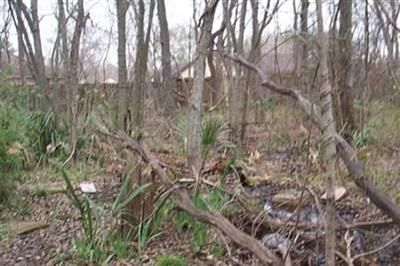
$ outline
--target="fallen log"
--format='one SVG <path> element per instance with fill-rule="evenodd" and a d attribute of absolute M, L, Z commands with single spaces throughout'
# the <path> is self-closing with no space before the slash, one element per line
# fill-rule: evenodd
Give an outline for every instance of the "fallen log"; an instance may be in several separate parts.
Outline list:
<path fill-rule="evenodd" d="M 229 220 L 219 213 L 213 212 L 209 212 L 196 208 L 192 202 L 185 188 L 181 187 L 177 187 L 174 191 L 177 199 L 177 204 L 179 208 L 187 212 L 201 221 L 211 225 L 217 228 L 238 245 L 249 250 L 265 265 L 283 265 L 282 260 L 272 251 L 263 245 L 260 241 L 236 228 Z M 176 186 L 169 178 L 155 157 L 144 142 L 138 142 L 129 137 L 126 133 L 119 131 L 113 136 L 124 142 L 128 148 L 137 153 L 142 157 L 144 161 L 150 165 L 152 169 L 159 177 L 163 183 L 171 187 Z"/>
<path fill-rule="evenodd" d="M 331 136 L 334 136 L 336 141 L 338 151 L 340 156 L 345 164 L 352 179 L 357 186 L 371 201 L 376 206 L 384 213 L 398 224 L 400 224 L 400 209 L 388 195 L 381 191 L 376 187 L 368 176 L 363 165 L 359 160 L 354 149 L 335 131 L 333 132 L 329 132 Z M 249 62 L 240 56 L 223 53 L 224 56 L 258 73 L 262 80 L 261 85 L 262 86 L 276 93 L 288 96 L 296 101 L 303 111 L 321 131 L 327 130 L 324 126 L 324 122 L 321 115 L 321 108 L 309 99 L 305 98 L 299 90 L 282 86 L 275 83 L 268 78 L 258 66 Z"/>

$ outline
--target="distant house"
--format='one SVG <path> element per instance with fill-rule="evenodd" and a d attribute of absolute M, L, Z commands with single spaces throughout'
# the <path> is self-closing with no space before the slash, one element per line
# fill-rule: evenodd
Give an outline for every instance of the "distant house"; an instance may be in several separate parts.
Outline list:
<path fill-rule="evenodd" d="M 112 78 L 107 78 L 104 82 L 104 83 L 109 84 L 115 84 L 118 82 Z"/>
<path fill-rule="evenodd" d="M 293 78 L 297 70 L 297 59 L 294 40 L 293 39 L 283 40 L 279 40 L 268 39 L 262 47 L 262 54 L 256 63 L 263 71 L 268 76 L 273 79 L 285 80 L 289 80 Z M 189 98 L 191 85 L 194 74 L 194 61 L 182 64 L 175 64 L 173 67 L 173 76 L 178 83 L 178 94 L 186 97 L 186 102 Z M 204 74 L 206 85 L 204 93 L 205 104 L 211 106 L 214 101 L 215 104 L 215 99 L 212 99 L 212 91 L 220 88 L 213 88 L 213 85 L 209 81 L 212 76 L 208 60 L 205 61 L 205 72 Z M 224 88 L 225 94 L 230 85 L 226 69 L 222 69 L 223 78 L 221 86 Z M 214 60 L 221 60 L 221 56 L 215 53 Z M 235 75 L 234 70 L 231 75 Z M 185 90 L 186 87 L 190 90 Z"/>
<path fill-rule="evenodd" d="M 297 70 L 297 59 L 295 43 L 293 38 L 286 40 L 268 40 L 262 48 L 262 55 L 257 64 L 263 71 L 266 75 L 272 78 L 279 77 L 283 79 L 288 79 L 293 78 Z"/>

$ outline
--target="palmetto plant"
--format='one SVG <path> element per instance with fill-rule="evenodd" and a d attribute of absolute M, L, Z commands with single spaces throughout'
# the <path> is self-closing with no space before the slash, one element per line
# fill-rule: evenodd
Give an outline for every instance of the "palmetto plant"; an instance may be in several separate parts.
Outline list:
<path fill-rule="evenodd" d="M 219 134 L 224 130 L 224 126 L 221 120 L 218 118 L 214 116 L 209 116 L 211 117 L 207 117 L 203 120 L 202 127 L 202 136 L 201 134 L 202 151 L 204 158 L 208 153 L 210 149 L 217 141 Z"/>
<path fill-rule="evenodd" d="M 33 113 L 27 117 L 24 122 L 24 126 L 25 130 L 30 142 L 30 146 L 32 147 L 36 157 L 38 164 L 45 163 L 54 152 L 65 146 L 62 140 L 65 137 L 62 131 L 58 128 L 56 116 L 54 110 L 50 109 L 46 112 L 37 111 Z"/>
<path fill-rule="evenodd" d="M 84 239 L 81 240 L 75 237 L 74 242 L 77 252 L 83 257 L 87 258 L 92 262 L 101 264 L 99 260 L 108 260 L 114 255 L 120 257 L 124 255 L 132 255 L 128 250 L 130 247 L 127 236 L 120 235 L 118 231 L 119 227 L 112 225 L 116 225 L 115 220 L 120 219 L 127 206 L 132 200 L 140 195 L 151 185 L 147 184 L 139 186 L 134 186 L 130 193 L 130 187 L 131 183 L 128 176 L 124 179 L 121 189 L 113 202 L 110 209 L 106 210 L 94 202 L 87 195 L 78 195 L 74 189 L 69 177 L 66 172 L 62 170 L 62 174 L 66 187 L 66 192 L 74 207 L 78 208 Z M 157 236 L 151 233 L 149 228 L 151 221 L 150 219 L 142 224 L 138 234 L 138 239 L 139 249 L 149 240 Z M 101 231 L 99 228 L 101 224 L 107 224 L 107 230 Z M 104 237 L 99 237 L 101 235 Z"/>
<path fill-rule="evenodd" d="M 219 134 L 225 130 L 226 128 L 219 117 L 212 115 L 206 115 L 203 120 L 202 123 L 201 141 L 202 147 L 202 152 L 203 156 L 207 155 L 212 145 L 216 143 L 218 138 Z M 189 123 L 188 122 L 188 115 L 180 115 L 176 120 L 173 126 L 174 131 L 176 135 L 180 137 L 183 143 L 186 148 L 187 143 L 188 127 Z"/>

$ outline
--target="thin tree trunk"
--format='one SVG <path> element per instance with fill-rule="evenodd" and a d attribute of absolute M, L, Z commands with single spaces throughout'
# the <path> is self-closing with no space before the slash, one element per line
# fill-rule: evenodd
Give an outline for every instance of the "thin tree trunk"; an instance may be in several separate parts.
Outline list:
<path fill-rule="evenodd" d="M 133 96 L 129 108 L 131 119 L 131 126 L 127 128 L 129 132 L 133 132 L 135 138 L 139 143 L 142 138 L 142 132 L 144 124 L 144 106 L 148 56 L 150 37 L 155 5 L 155 0 L 151 0 L 149 4 L 148 13 L 147 29 L 145 29 L 145 18 L 146 8 L 144 0 L 138 0 L 136 6 L 136 2 L 132 2 L 134 7 L 137 26 L 136 39 L 136 59 L 134 67 L 134 81 Z M 134 158 L 136 162 L 135 169 L 132 175 L 130 188 L 133 189 L 133 185 L 137 185 L 140 186 L 149 183 L 153 185 L 150 188 L 150 192 L 142 193 L 128 204 L 126 214 L 122 219 L 124 219 L 127 225 L 122 229 L 126 232 L 132 228 L 139 225 L 150 212 L 151 214 L 154 205 L 153 198 L 153 193 L 155 185 L 153 182 L 153 176 L 145 173 L 143 171 L 142 163 L 138 157 Z M 132 193 L 132 189 L 128 193 L 128 195 Z"/>
<path fill-rule="evenodd" d="M 24 49 L 23 34 L 21 30 L 17 29 L 18 43 L 18 60 L 20 76 L 21 84 L 24 85 L 25 85 L 25 58 L 24 60 L 25 54 Z M 28 94 L 27 97 L 27 103 L 28 109 L 30 109 L 34 106 L 31 106 L 31 98 L 33 95 Z M 16 12 L 19 12 L 19 16 L 21 16 L 21 7 L 16 8 Z M 19 6 L 19 4 L 17 1 L 17 5 Z"/>
<path fill-rule="evenodd" d="M 308 82 L 308 11 L 309 1 L 307 0 L 301 0 L 301 7 L 300 24 L 301 32 L 300 37 L 301 35 L 300 57 L 300 73 L 301 81 L 303 89 L 307 88 Z"/>
<path fill-rule="evenodd" d="M 243 141 L 245 126 L 244 121 L 246 104 L 247 100 L 247 88 L 243 81 L 243 67 L 239 64 L 234 64 L 235 73 L 233 79 L 233 83 L 230 88 L 229 97 L 229 120 L 231 128 L 231 135 L 230 137 L 235 144 L 241 146 Z M 238 37 L 236 38 L 235 30 L 230 21 L 232 12 L 228 9 L 227 14 L 226 22 L 228 26 L 228 30 L 230 31 L 230 35 L 235 53 L 242 55 L 244 55 L 244 38 L 245 24 L 247 8 L 247 0 L 242 0 L 240 12 L 239 17 L 239 30 Z M 236 5 L 236 1 L 232 1 L 233 5 Z"/>
<path fill-rule="evenodd" d="M 127 106 L 128 90 L 127 76 L 126 55 L 126 15 L 128 7 L 128 3 L 127 0 L 116 0 L 116 4 L 118 25 L 118 86 L 119 84 L 118 95 L 119 95 L 118 104 L 117 118 L 119 125 L 119 127 L 124 128 L 125 132 L 127 129 L 127 120 L 128 110 Z"/>
<path fill-rule="evenodd" d="M 353 91 L 352 76 L 352 57 L 351 59 L 352 51 L 352 0 L 342 1 L 339 2 L 340 20 L 340 25 L 338 37 L 339 61 L 338 83 L 339 89 L 339 105 L 340 110 L 338 110 L 340 115 L 337 121 L 338 123 L 339 129 L 345 129 L 346 138 L 351 138 L 352 132 L 356 127 L 355 123 L 353 105 L 353 96 L 352 89 Z"/>
<path fill-rule="evenodd" d="M 69 80 L 69 67 L 70 65 L 68 53 L 68 47 L 67 28 L 66 23 L 65 10 L 63 0 L 58 0 L 58 4 L 59 14 L 58 19 L 59 29 L 59 33 L 61 36 L 61 47 L 62 69 L 62 75 L 64 82 L 64 91 L 66 94 L 66 100 L 65 102 L 67 110 L 67 116 L 70 121 L 72 115 L 71 108 L 68 107 L 72 101 L 71 95 L 67 89 L 71 87 Z"/>
<path fill-rule="evenodd" d="M 51 96 L 48 94 L 50 93 L 47 79 L 45 69 L 44 59 L 42 51 L 42 47 L 41 40 L 39 24 L 38 9 L 38 4 L 37 0 L 31 0 L 31 8 L 32 20 L 31 28 L 34 46 L 36 61 L 37 66 L 40 74 L 38 75 L 39 86 L 43 89 L 46 100 L 46 102 L 42 103 L 42 107 L 44 110 L 48 108 L 51 101 Z"/>
<path fill-rule="evenodd" d="M 42 50 L 39 23 L 37 4 L 37 0 L 32 0 L 30 12 L 22 0 L 8 0 L 12 13 L 14 23 L 19 33 L 21 33 L 21 38 L 27 60 L 34 79 L 36 83 L 42 91 L 45 101 L 39 104 L 42 110 L 46 110 L 51 104 L 51 97 L 47 80 L 43 55 Z M 24 22 L 26 21 L 29 27 L 29 34 Z M 14 11 L 16 16 L 14 18 Z"/>
<path fill-rule="evenodd" d="M 326 183 L 327 205 L 325 219 L 325 228 L 326 232 L 325 245 L 325 250 L 326 266 L 335 266 L 335 244 L 336 240 L 335 235 L 335 225 L 336 227 L 335 216 L 334 186 L 335 178 L 335 168 L 336 146 L 335 139 L 332 134 L 336 129 L 333 114 L 332 105 L 331 86 L 329 77 L 328 62 L 328 49 L 329 45 L 327 36 L 324 32 L 323 26 L 322 5 L 321 0 L 316 0 L 317 9 L 318 37 L 319 49 L 320 71 L 322 86 L 320 91 L 321 111 L 322 118 L 324 122 L 324 129 L 322 130 L 324 145 L 323 156 L 327 171 Z"/>
<path fill-rule="evenodd" d="M 71 99 L 70 105 L 71 111 L 70 122 L 69 142 L 72 148 L 73 146 L 74 159 L 76 154 L 75 149 L 76 145 L 78 130 L 77 118 L 78 118 L 76 97 L 78 94 L 79 79 L 78 75 L 79 63 L 79 57 L 80 43 L 81 37 L 85 23 L 84 12 L 84 5 L 83 0 L 78 0 L 77 7 L 77 15 L 74 33 L 71 42 L 70 57 L 68 73 L 70 88 L 66 88 L 68 89 L 70 94 Z"/>
<path fill-rule="evenodd" d="M 161 44 L 161 57 L 162 69 L 162 83 L 161 96 L 163 107 L 165 114 L 170 113 L 174 108 L 173 98 L 173 94 L 175 83 L 172 77 L 171 65 L 171 61 L 170 40 L 168 23 L 165 6 L 165 0 L 157 0 L 158 15 L 159 21 L 160 32 Z"/>
<path fill-rule="evenodd" d="M 188 163 L 195 176 L 199 176 L 202 164 L 201 151 L 201 131 L 203 106 L 202 105 L 203 101 L 204 83 L 205 61 L 208 52 L 207 50 L 210 40 L 215 11 L 218 0 L 207 1 L 204 13 L 202 17 L 203 21 L 200 32 L 200 36 L 197 45 L 197 58 L 194 64 L 194 74 L 191 99 L 190 104 L 189 133 L 188 131 Z"/>

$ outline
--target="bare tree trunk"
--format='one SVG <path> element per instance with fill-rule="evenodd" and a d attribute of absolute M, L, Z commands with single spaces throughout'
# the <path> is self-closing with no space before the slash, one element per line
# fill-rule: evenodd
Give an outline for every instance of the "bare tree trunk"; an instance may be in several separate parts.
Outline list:
<path fill-rule="evenodd" d="M 352 76 L 352 4 L 353 0 L 347 0 L 345 1 L 339 1 L 340 21 L 340 25 L 338 37 L 338 42 L 339 56 L 338 54 L 339 64 L 338 78 L 339 92 L 339 119 L 336 120 L 340 129 L 345 129 L 346 138 L 351 138 L 352 132 L 356 127 L 355 123 L 353 105 L 353 96 L 352 89 L 353 91 Z"/>
<path fill-rule="evenodd" d="M 260 28 L 258 16 L 259 10 L 259 1 L 254 0 L 250 0 L 252 11 L 252 28 L 251 45 L 251 49 L 249 53 L 249 58 L 248 56 L 250 62 L 256 62 L 260 58 L 261 54 L 261 48 L 259 44 L 261 39 L 262 31 L 260 33 L 259 26 Z M 246 78 L 247 76 L 246 83 L 247 91 L 246 96 L 250 91 L 255 91 L 257 96 L 257 102 L 255 113 L 256 111 L 256 116 L 255 123 L 262 122 L 265 118 L 264 110 L 262 107 L 262 93 L 260 85 L 259 87 L 260 82 L 259 77 L 254 72 L 247 69 L 246 72 Z M 246 123 L 247 105 L 247 98 L 245 104 L 246 104 L 244 113 L 242 117 L 242 123 Z M 244 140 L 244 134 L 242 138 Z"/>
<path fill-rule="evenodd" d="M 154 11 L 155 4 L 154 0 L 150 1 L 147 30 L 145 32 L 145 22 L 144 18 L 145 12 L 145 4 L 143 0 L 138 0 L 138 9 L 135 13 L 137 25 L 137 33 L 136 58 L 134 72 L 134 86 L 132 103 L 131 107 L 132 123 L 132 128 L 137 138 L 141 137 L 141 131 L 143 124 L 143 111 L 144 107 L 145 85 L 147 70 L 147 62 L 151 29 L 151 27 Z"/>
<path fill-rule="evenodd" d="M 321 0 L 316 0 L 317 9 L 319 54 L 320 66 L 320 73 L 322 84 L 320 93 L 321 107 L 321 113 L 324 124 L 324 128 L 322 132 L 324 141 L 324 147 L 323 154 L 324 160 L 327 170 L 326 184 L 327 204 L 325 219 L 325 228 L 326 232 L 325 247 L 326 266 L 335 266 L 335 244 L 336 240 L 335 235 L 335 225 L 336 227 L 335 216 L 334 186 L 335 178 L 335 167 L 336 147 L 335 138 L 332 134 L 336 129 L 333 115 L 331 89 L 328 66 L 328 49 L 329 45 L 327 36 L 324 32 L 323 26 L 322 5 Z"/>
<path fill-rule="evenodd" d="M 166 114 L 174 110 L 173 94 L 175 83 L 172 77 L 171 64 L 171 58 L 170 43 L 169 30 L 164 0 L 157 0 L 158 16 L 159 20 L 160 34 L 161 41 L 162 73 L 162 83 L 161 98 L 165 113 Z"/>
<path fill-rule="evenodd" d="M 210 82 L 208 87 L 209 87 L 208 99 L 206 99 L 207 104 L 207 108 L 210 108 L 217 104 L 218 95 L 218 91 L 220 87 L 219 80 L 218 72 L 216 68 L 215 60 L 215 56 L 213 52 L 209 52 L 207 56 L 207 62 L 209 67 L 210 73 Z M 214 43 L 215 42 L 210 42 L 210 50 L 212 50 Z"/>
<path fill-rule="evenodd" d="M 69 73 L 70 59 L 68 54 L 69 52 L 68 44 L 67 29 L 65 11 L 63 0 L 58 0 L 58 8 L 59 12 L 58 16 L 59 32 L 61 39 L 61 48 L 62 70 L 62 75 L 64 82 L 64 88 L 63 90 L 66 94 L 66 101 L 63 102 L 66 104 L 67 116 L 70 121 L 72 116 L 71 108 L 69 108 L 70 103 L 72 103 L 72 97 L 68 90 L 71 86 L 69 80 Z"/>
<path fill-rule="evenodd" d="M 78 118 L 76 97 L 78 94 L 79 78 L 78 78 L 80 42 L 83 29 L 85 25 L 84 6 L 83 0 L 78 0 L 77 7 L 77 16 L 76 21 L 75 28 L 71 42 L 70 56 L 70 65 L 68 71 L 69 83 L 71 87 L 66 89 L 69 91 L 71 99 L 70 106 L 71 110 L 70 123 L 69 142 L 73 150 L 74 155 L 76 155 L 75 150 L 77 138 L 77 133 L 78 129 L 77 118 Z"/>
<path fill-rule="evenodd" d="M 250 0 L 251 5 L 252 9 L 252 26 L 251 47 L 248 58 L 250 62 L 255 63 L 261 58 L 261 46 L 262 36 L 264 31 L 266 27 L 272 20 L 273 16 L 278 9 L 279 1 L 277 1 L 270 11 L 269 3 L 265 8 L 264 15 L 260 22 L 258 17 L 259 13 L 260 2 L 256 0 Z M 254 91 L 254 93 L 258 102 L 256 106 L 256 115 L 255 122 L 263 122 L 265 118 L 265 111 L 262 106 L 263 92 L 260 85 L 260 78 L 253 71 L 247 70 L 247 87 L 248 92 Z M 247 99 L 245 103 L 246 104 L 243 116 L 242 117 L 242 123 L 246 123 Z"/>
<path fill-rule="evenodd" d="M 18 59 L 20 75 L 21 81 L 24 86 L 25 80 L 25 72 L 24 53 L 24 48 L 22 32 L 23 31 L 17 30 L 18 40 Z M 21 12 L 20 6 L 17 10 L 17 12 Z M 18 15 L 21 16 L 21 14 Z M 18 6 L 18 3 L 17 4 Z"/>
<path fill-rule="evenodd" d="M 62 97 L 61 98 L 60 73 L 60 67 L 62 63 L 62 54 L 60 59 L 60 52 L 62 53 L 61 46 L 62 45 L 61 41 L 61 35 L 62 37 L 61 30 L 61 23 L 58 23 L 58 27 L 57 32 L 56 39 L 54 43 L 50 59 L 51 71 L 52 88 L 53 94 L 53 99 L 54 109 L 56 113 L 62 113 L 61 105 L 61 101 Z M 57 4 L 59 7 L 59 0 Z M 60 19 L 60 16 L 58 16 L 58 19 Z M 60 11 L 60 8 L 57 10 Z"/>
<path fill-rule="evenodd" d="M 47 78 L 45 71 L 44 57 L 43 57 L 41 40 L 39 24 L 38 9 L 38 5 L 37 0 L 31 0 L 31 7 L 32 21 L 31 28 L 34 45 L 37 66 L 40 74 L 38 78 L 39 78 L 39 86 L 44 90 L 44 94 L 46 98 L 46 100 L 50 102 L 51 97 L 49 88 Z M 47 109 L 49 103 L 43 103 L 42 108 Z"/>
<path fill-rule="evenodd" d="M 382 32 L 384 42 L 387 49 L 387 60 L 388 58 L 387 66 L 389 74 L 393 83 L 399 83 L 395 69 L 395 64 L 394 60 L 395 54 L 395 45 L 396 43 L 391 33 L 396 32 L 396 31 L 391 32 L 390 29 L 391 26 L 395 26 L 397 31 L 398 30 L 396 22 L 398 14 L 399 13 L 395 14 L 394 21 L 392 20 L 393 18 L 388 12 L 385 7 L 385 3 L 390 1 L 373 0 L 373 2 L 377 19 L 378 19 L 379 28 Z M 390 3 L 392 8 L 394 6 Z"/>
<path fill-rule="evenodd" d="M 116 0 L 116 4 L 118 25 L 118 82 L 119 88 L 118 93 L 119 97 L 118 104 L 117 118 L 119 125 L 119 127 L 124 128 L 125 132 L 127 129 L 127 123 L 128 107 L 127 107 L 129 94 L 128 89 L 127 77 L 126 54 L 126 15 L 128 8 L 128 4 L 127 0 Z"/>
<path fill-rule="evenodd" d="M 301 7 L 300 24 L 301 32 L 300 37 L 301 35 L 300 57 L 300 75 L 303 89 L 307 88 L 308 82 L 308 11 L 309 1 L 307 0 L 301 0 Z"/>
<path fill-rule="evenodd" d="M 45 97 L 45 101 L 41 103 L 41 109 L 46 110 L 51 104 L 51 97 L 49 89 L 49 85 L 46 77 L 44 60 L 42 50 L 37 5 L 37 0 L 31 0 L 31 8 L 30 12 L 22 0 L 8 0 L 10 6 L 12 11 L 13 20 L 18 32 L 21 34 L 24 51 L 29 63 L 29 67 L 31 70 L 36 83 L 42 91 Z M 30 33 L 26 30 L 24 18 L 29 26 Z M 14 15 L 15 12 L 16 18 Z"/>
<path fill-rule="evenodd" d="M 21 30 L 17 29 L 18 43 L 18 60 L 19 68 L 21 83 L 23 86 L 25 83 L 25 54 L 24 49 L 23 34 Z M 31 96 L 28 92 L 27 99 L 27 105 L 28 109 L 30 109 L 34 106 L 31 106 Z M 18 8 L 15 10 L 20 14 L 18 15 L 20 18 L 21 14 L 21 6 L 20 8 L 18 1 L 17 4 Z"/>
<path fill-rule="evenodd" d="M 233 142 L 241 147 L 243 141 L 244 133 L 246 125 L 242 122 L 245 116 L 245 112 L 247 97 L 247 88 L 243 81 L 243 67 L 239 64 L 234 64 L 234 70 L 233 83 L 230 87 L 229 94 L 229 121 L 231 128 L 231 133 L 230 137 Z M 225 18 L 230 36 L 234 52 L 241 55 L 244 55 L 244 39 L 245 23 L 247 8 L 247 0 L 242 0 L 241 5 L 240 13 L 238 18 L 239 22 L 238 36 L 236 38 L 235 30 L 230 20 L 231 20 L 233 6 L 237 6 L 239 8 L 237 1 L 232 0 L 230 8 L 226 4 L 225 11 L 226 15 Z"/>
<path fill-rule="evenodd" d="M 133 133 L 137 141 L 141 141 L 144 122 L 144 107 L 147 67 L 148 55 L 151 29 L 155 5 L 155 0 L 151 0 L 149 4 L 148 13 L 147 29 L 145 31 L 145 19 L 146 7 L 143 0 L 130 2 L 133 4 L 137 24 L 136 41 L 136 59 L 134 67 L 134 81 L 133 96 L 129 109 L 132 120 L 128 131 Z M 143 193 L 131 201 L 127 207 L 127 212 L 122 219 L 126 222 L 126 226 L 122 228 L 126 232 L 133 227 L 138 226 L 153 209 L 153 193 L 154 187 L 152 175 L 147 174 L 143 172 L 142 163 L 138 157 L 136 157 L 136 168 L 132 176 L 130 189 L 132 189 L 134 185 L 142 185 L 151 182 L 150 193 Z M 128 191 L 128 196 L 131 192 L 133 191 Z"/>
<path fill-rule="evenodd" d="M 213 24 L 215 11 L 218 0 L 213 0 L 211 1 L 207 1 L 204 13 L 202 17 L 202 25 L 200 31 L 200 36 L 197 45 L 197 58 L 194 64 L 194 74 L 191 99 L 190 104 L 189 133 L 188 131 L 188 163 L 196 178 L 200 173 L 202 165 L 201 150 L 201 132 L 203 105 L 204 78 L 205 66 L 205 60 L 207 56 L 211 35 L 212 26 Z"/>

